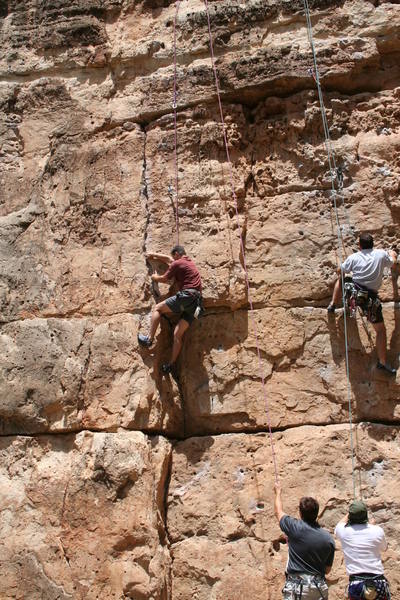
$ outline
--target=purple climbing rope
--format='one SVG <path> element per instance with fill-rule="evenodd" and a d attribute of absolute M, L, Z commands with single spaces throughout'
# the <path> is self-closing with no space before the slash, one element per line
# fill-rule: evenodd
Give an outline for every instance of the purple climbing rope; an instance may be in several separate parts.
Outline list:
<path fill-rule="evenodd" d="M 176 32 L 177 26 L 177 18 L 181 0 L 177 0 L 175 9 L 174 24 L 174 34 L 173 38 L 174 56 L 174 75 L 173 98 L 174 120 L 174 160 L 175 182 L 175 209 L 176 231 L 176 242 L 179 246 L 179 204 L 178 181 L 178 162 L 177 139 L 177 52 L 176 54 L 177 40 Z"/>
<path fill-rule="evenodd" d="M 229 170 L 232 194 L 235 204 L 235 208 L 237 227 L 239 234 L 241 252 L 243 257 L 243 266 L 250 310 L 251 317 L 256 343 L 259 370 L 259 374 L 262 384 L 263 393 L 267 416 L 268 428 L 276 483 L 279 479 L 276 456 L 272 434 L 271 419 L 265 379 L 262 367 L 258 328 L 253 314 L 254 308 L 250 289 L 247 264 L 243 239 L 240 233 L 240 221 L 239 216 L 238 201 L 235 189 L 233 170 L 228 144 L 220 91 L 219 81 L 215 63 L 215 59 L 211 29 L 211 23 L 208 0 L 204 0 L 207 16 L 211 59 L 214 75 L 219 107 L 221 123 L 222 125 L 224 143 Z"/>

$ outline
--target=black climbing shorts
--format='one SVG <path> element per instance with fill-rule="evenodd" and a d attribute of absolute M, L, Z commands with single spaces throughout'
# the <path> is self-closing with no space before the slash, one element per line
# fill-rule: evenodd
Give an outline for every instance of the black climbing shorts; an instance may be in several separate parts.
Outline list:
<path fill-rule="evenodd" d="M 367 316 L 368 320 L 372 323 L 380 323 L 384 321 L 383 316 L 382 309 L 382 305 L 378 299 L 379 305 L 374 313 L 372 313 L 368 312 Z"/>
<path fill-rule="evenodd" d="M 369 322 L 373 323 L 380 323 L 384 321 L 383 316 L 382 309 L 382 305 L 377 293 L 355 282 L 356 289 L 368 292 L 368 300 L 366 301 L 357 302 L 363 313 L 366 317 Z"/>
<path fill-rule="evenodd" d="M 179 292 L 175 295 L 166 299 L 165 303 L 174 314 L 180 314 L 181 318 L 191 324 L 195 318 L 194 314 L 199 304 L 201 305 L 201 293 L 193 291 L 189 292 L 184 290 Z"/>

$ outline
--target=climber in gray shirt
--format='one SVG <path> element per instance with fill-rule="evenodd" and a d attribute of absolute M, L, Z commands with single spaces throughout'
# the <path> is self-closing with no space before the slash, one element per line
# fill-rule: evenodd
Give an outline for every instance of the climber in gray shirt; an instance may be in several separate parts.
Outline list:
<path fill-rule="evenodd" d="M 288 538 L 289 555 L 286 570 L 286 582 L 282 592 L 284 600 L 290 600 L 294 598 L 304 600 L 326 600 L 328 596 L 328 587 L 324 576 L 330 572 L 333 562 L 335 550 L 334 538 L 324 529 L 320 527 L 317 521 L 319 505 L 315 499 L 310 497 L 301 497 L 299 505 L 300 520 L 285 514 L 282 507 L 281 488 L 278 482 L 275 486 L 275 514 L 279 522 L 280 528 Z"/>
<path fill-rule="evenodd" d="M 328 307 L 328 313 L 334 313 L 342 295 L 342 278 L 341 274 L 352 273 L 352 280 L 356 290 L 357 298 L 362 296 L 362 300 L 357 302 L 357 306 L 359 306 L 376 331 L 376 344 L 378 359 L 377 368 L 390 375 L 395 375 L 397 370 L 386 364 L 387 344 L 387 336 L 382 311 L 382 306 L 377 293 L 382 281 L 385 268 L 394 268 L 398 257 L 394 250 L 373 249 L 373 238 L 370 234 L 362 233 L 359 237 L 359 251 L 352 254 L 343 262 L 339 271 L 339 276 L 335 284 L 332 300 Z"/>

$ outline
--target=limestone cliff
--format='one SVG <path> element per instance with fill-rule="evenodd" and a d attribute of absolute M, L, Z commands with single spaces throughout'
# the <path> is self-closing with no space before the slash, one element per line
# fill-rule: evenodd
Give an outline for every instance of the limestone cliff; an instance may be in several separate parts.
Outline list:
<path fill-rule="evenodd" d="M 182 0 L 177 19 L 177 119 L 180 241 L 201 270 L 207 314 L 188 331 L 178 366 L 178 381 L 160 374 L 160 365 L 169 355 L 173 331 L 166 320 L 151 351 L 137 348 L 136 334 L 147 330 L 150 309 L 169 287 L 151 288 L 149 275 L 161 265 L 145 258 L 146 251 L 168 252 L 176 237 L 174 179 L 173 50 L 175 3 L 169 0 L 0 0 L 0 435 L 0 597 L 6 599 L 262 600 L 279 599 L 287 554 L 272 509 L 274 475 L 265 402 L 259 371 L 254 323 L 257 327 L 274 443 L 286 510 L 295 515 L 300 495 L 314 495 L 320 499 L 322 523 L 332 531 L 353 496 L 343 314 L 328 318 L 326 312 L 340 253 L 351 253 L 360 229 L 373 233 L 377 247 L 400 246 L 400 8 L 396 2 L 357 0 L 311 0 L 310 7 L 319 68 L 333 147 L 344 177 L 339 216 L 343 243 L 339 253 L 327 155 L 302 1 L 279 0 L 209 0 L 212 32 L 239 213 L 236 220 L 211 62 L 205 3 L 201 0 Z M 400 502 L 398 482 L 400 403 L 400 380 L 376 373 L 373 329 L 359 318 L 349 322 L 350 372 L 357 487 L 390 541 L 384 565 L 395 599 L 400 593 Z M 382 289 L 390 362 L 398 367 L 400 314 L 396 272 L 386 275 Z M 330 599 L 344 598 L 345 573 L 340 549 L 330 579 Z M 250 312 L 239 239 L 243 239 L 254 311 Z"/>

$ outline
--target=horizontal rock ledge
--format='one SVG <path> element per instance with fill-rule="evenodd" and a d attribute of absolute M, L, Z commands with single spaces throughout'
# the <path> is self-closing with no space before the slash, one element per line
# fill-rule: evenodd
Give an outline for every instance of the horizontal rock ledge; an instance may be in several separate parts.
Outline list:
<path fill-rule="evenodd" d="M 119 428 L 163 432 L 171 438 L 231 431 L 257 431 L 268 427 L 266 405 L 268 401 L 272 429 L 285 429 L 307 423 L 322 424 L 348 421 L 348 405 L 344 347 L 344 316 L 329 317 L 324 309 L 293 308 L 269 308 L 248 313 L 244 310 L 211 315 L 194 323 L 187 333 L 177 367 L 178 381 L 161 375 L 160 365 L 169 359 L 172 342 L 172 327 L 164 321 L 153 348 L 144 350 L 137 346 L 137 333 L 147 329 L 148 321 L 129 314 L 99 319 L 30 319 L 3 325 L 0 329 L 0 346 L 3 359 L 0 369 L 0 378 L 4 400 L 1 409 L 1 434 L 36 433 L 89 429 L 110 431 Z M 376 357 L 371 329 L 358 319 L 348 322 L 350 386 L 354 420 L 395 421 L 399 419 L 399 378 L 384 375 L 375 369 Z M 389 341 L 389 359 L 394 365 L 399 349 L 396 328 L 397 310 L 390 304 L 384 309 Z M 262 365 L 257 359 L 256 329 Z M 261 372 L 265 379 L 265 389 L 261 383 Z"/>

